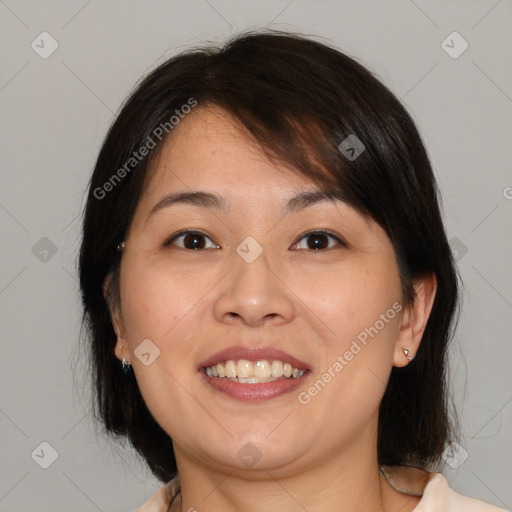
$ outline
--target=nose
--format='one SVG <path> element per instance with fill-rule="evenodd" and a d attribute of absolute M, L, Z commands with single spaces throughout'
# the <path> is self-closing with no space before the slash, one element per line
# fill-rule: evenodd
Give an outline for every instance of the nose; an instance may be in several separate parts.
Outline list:
<path fill-rule="evenodd" d="M 276 269 L 280 265 L 271 265 L 270 252 L 264 250 L 256 260 L 249 263 L 237 254 L 233 254 L 234 262 L 231 270 L 223 281 L 223 287 L 214 305 L 214 314 L 217 321 L 231 324 L 242 323 L 250 327 L 261 327 L 267 324 L 278 325 L 290 322 L 294 314 L 293 293 Z"/>

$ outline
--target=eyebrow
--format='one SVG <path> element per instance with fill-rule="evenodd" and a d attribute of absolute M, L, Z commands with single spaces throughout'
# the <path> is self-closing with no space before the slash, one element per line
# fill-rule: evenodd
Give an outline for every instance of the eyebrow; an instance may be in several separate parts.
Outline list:
<path fill-rule="evenodd" d="M 203 208 L 220 210 L 221 211 L 227 211 L 228 207 L 226 200 L 221 196 L 217 194 L 203 191 L 184 191 L 171 193 L 165 196 L 152 207 L 146 220 L 155 213 L 176 204 L 188 204 Z M 307 191 L 300 192 L 291 197 L 284 206 L 283 214 L 293 213 L 307 208 L 319 202 L 340 200 L 340 198 L 331 193 L 323 191 Z"/>

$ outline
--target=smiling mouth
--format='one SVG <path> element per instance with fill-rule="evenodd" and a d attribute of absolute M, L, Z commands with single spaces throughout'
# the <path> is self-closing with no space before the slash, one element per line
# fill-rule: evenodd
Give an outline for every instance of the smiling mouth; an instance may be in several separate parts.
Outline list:
<path fill-rule="evenodd" d="M 255 361 L 245 359 L 233 360 L 232 359 L 213 365 L 204 367 L 203 372 L 209 377 L 228 380 L 241 383 L 250 384 L 266 383 L 275 381 L 296 379 L 300 377 L 310 370 L 298 369 L 290 364 L 277 359 L 271 360 L 263 359 Z"/>

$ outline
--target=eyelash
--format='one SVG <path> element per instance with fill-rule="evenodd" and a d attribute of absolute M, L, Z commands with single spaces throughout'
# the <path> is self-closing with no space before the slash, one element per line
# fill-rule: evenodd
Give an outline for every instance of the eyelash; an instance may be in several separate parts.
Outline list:
<path fill-rule="evenodd" d="M 333 239 L 342 247 L 348 247 L 347 243 L 339 236 L 327 230 L 316 229 L 307 232 L 301 235 L 297 242 L 291 247 L 298 246 L 301 241 L 309 236 L 316 235 L 324 235 Z M 187 229 L 178 232 L 170 237 L 164 244 L 165 247 L 170 247 L 176 239 L 190 234 L 193 235 L 199 235 L 206 238 L 213 242 L 208 235 L 198 230 Z M 184 247 L 178 247 L 181 249 L 189 251 L 202 251 L 207 249 L 188 249 Z M 317 252 L 333 248 L 328 246 L 326 249 L 305 249 L 307 250 Z M 296 251 L 300 249 L 292 249 Z"/>

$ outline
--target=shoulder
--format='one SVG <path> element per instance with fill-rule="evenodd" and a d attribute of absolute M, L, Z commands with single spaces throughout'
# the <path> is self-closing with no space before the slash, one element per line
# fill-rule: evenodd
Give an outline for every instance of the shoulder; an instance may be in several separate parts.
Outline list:
<path fill-rule="evenodd" d="M 427 471 L 420 468 L 408 466 L 381 466 L 381 471 L 390 485 L 396 490 L 407 495 L 421 497 L 413 512 L 510 512 L 505 510 L 472 498 L 461 495 L 451 489 L 445 477 L 440 473 Z"/>
<path fill-rule="evenodd" d="M 180 486 L 179 477 L 177 476 L 161 488 L 158 491 L 152 498 L 135 511 L 137 512 L 167 512 L 170 506 L 180 491 Z"/>
<path fill-rule="evenodd" d="M 414 512 L 506 512 L 505 510 L 472 498 L 461 495 L 451 489 L 445 477 L 439 473 L 431 473 L 429 480 L 425 488 L 420 502 L 414 510 Z"/>

